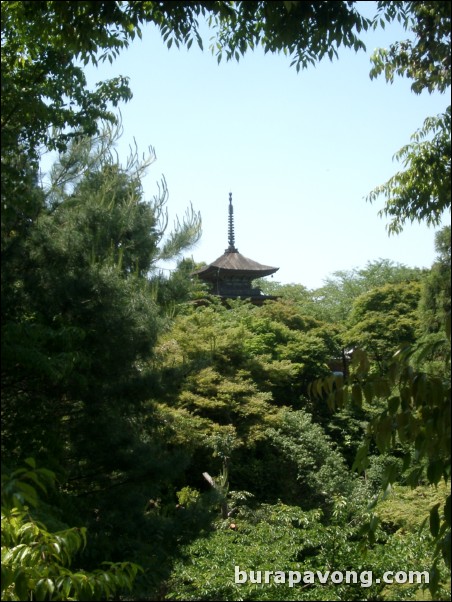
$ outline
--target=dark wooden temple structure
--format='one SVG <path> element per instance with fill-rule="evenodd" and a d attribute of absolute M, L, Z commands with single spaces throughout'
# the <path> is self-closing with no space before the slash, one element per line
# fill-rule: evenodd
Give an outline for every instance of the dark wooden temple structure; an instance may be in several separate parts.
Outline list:
<path fill-rule="evenodd" d="M 264 295 L 259 288 L 252 285 L 253 280 L 267 276 L 276 272 L 279 268 L 261 264 L 242 255 L 235 246 L 234 221 L 232 198 L 232 192 L 229 197 L 228 236 L 228 247 L 220 257 L 210 264 L 194 273 L 203 281 L 209 284 L 211 293 L 225 299 L 233 299 L 238 298 L 249 299 L 254 303 L 259 303 L 268 299 L 274 299 L 275 297 Z"/>

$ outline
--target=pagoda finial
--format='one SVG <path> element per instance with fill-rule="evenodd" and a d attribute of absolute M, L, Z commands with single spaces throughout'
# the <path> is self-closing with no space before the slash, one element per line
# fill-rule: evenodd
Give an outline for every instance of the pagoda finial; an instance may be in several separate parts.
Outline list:
<path fill-rule="evenodd" d="M 227 250 L 226 248 L 226 252 L 234 253 L 239 252 L 235 246 L 234 223 L 233 211 L 232 198 L 232 193 L 229 193 L 229 207 L 228 230 L 228 241 L 229 245 Z"/>

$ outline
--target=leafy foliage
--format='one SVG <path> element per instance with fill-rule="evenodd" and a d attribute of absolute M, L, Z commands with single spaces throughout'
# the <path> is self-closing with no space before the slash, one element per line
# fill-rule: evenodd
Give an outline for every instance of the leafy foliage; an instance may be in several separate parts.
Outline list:
<path fill-rule="evenodd" d="M 88 136 L 96 135 L 98 119 L 116 120 L 108 104 L 115 106 L 122 100 L 128 100 L 131 96 L 127 78 L 121 77 L 97 84 L 93 92 L 87 89 L 82 64 L 113 61 L 141 31 L 140 26 L 147 21 L 155 24 L 168 46 L 184 44 L 189 48 L 195 39 L 202 48 L 203 43 L 198 30 L 200 17 L 208 17 L 211 27 L 218 32 L 214 45 L 219 61 L 224 51 L 228 58 L 237 57 L 261 43 L 267 51 L 283 50 L 294 56 L 293 62 L 298 68 L 314 62 L 327 54 L 331 58 L 338 53 L 336 47 L 343 45 L 360 49 L 364 46 L 355 33 L 369 26 L 369 21 L 360 16 L 351 3 L 335 5 L 295 2 L 277 4 L 270 2 L 240 2 L 233 4 L 226 2 L 102 2 L 74 5 L 68 2 L 46 2 L 7 2 L 2 13 L 2 96 L 3 100 L 2 135 L 2 148 L 21 147 L 28 158 L 36 160 L 39 144 L 64 151 L 69 140 L 79 131 Z"/>
<path fill-rule="evenodd" d="M 292 303 L 274 302 L 259 308 L 242 301 L 233 301 L 228 308 L 218 304 L 187 309 L 185 314 L 177 317 L 171 330 L 161 338 L 156 353 L 165 387 L 166 404 L 173 409 L 164 411 L 166 424 L 171 416 L 171 428 L 165 427 L 167 440 L 190 448 L 193 457 L 190 474 L 218 471 L 218 463 L 212 453 L 215 448 L 215 436 L 229 441 L 229 451 L 222 452 L 229 462 L 229 477 L 232 488 L 250 491 L 261 499 L 272 500 L 280 499 L 292 503 L 303 495 L 304 508 L 319 504 L 329 507 L 328 494 L 348 490 L 352 484 L 342 475 L 338 481 L 334 475 L 345 471 L 340 457 L 320 427 L 312 423 L 309 415 L 300 410 L 291 413 L 285 406 L 300 408 L 304 402 L 303 389 L 314 375 L 328 372 L 325 362 L 338 349 L 331 333 L 317 321 L 300 313 Z M 182 432 L 192 433 L 187 441 Z M 194 428 L 199 428 L 200 435 L 195 435 Z M 198 480 L 189 483 L 198 487 Z"/>
<path fill-rule="evenodd" d="M 387 364 L 402 343 L 410 344 L 415 342 L 418 328 L 417 311 L 420 295 L 420 285 L 416 282 L 407 282 L 403 284 L 388 284 L 381 287 L 377 287 L 355 299 L 348 322 L 350 328 L 344 336 L 345 344 L 351 348 L 358 347 L 367 351 L 369 355 L 378 365 L 380 372 L 384 372 Z"/>
<path fill-rule="evenodd" d="M 395 263 L 387 259 L 379 259 L 375 261 L 370 261 L 363 267 L 336 271 L 325 279 L 322 287 L 310 291 L 301 285 L 282 285 L 276 282 L 261 281 L 260 286 L 265 293 L 279 296 L 283 299 L 291 300 L 304 315 L 313 317 L 322 322 L 332 323 L 339 328 L 348 318 L 354 302 L 361 295 L 379 286 L 421 280 L 423 275 L 421 269 L 408 267 L 402 264 Z"/>
<path fill-rule="evenodd" d="M 305 512 L 296 507 L 279 503 L 271 506 L 242 502 L 233 521 L 217 521 L 212 531 L 185 548 L 182 558 L 175 564 L 165 597 L 171 600 L 342 600 L 409 599 L 413 596 L 425 599 L 421 584 L 386 586 L 376 581 L 391 567 L 399 566 L 402 557 L 404 570 L 420 571 L 427 570 L 429 559 L 427 538 L 411 532 L 404 537 L 399 534 L 389 535 L 380 530 L 380 542 L 363 554 L 357 537 L 364 518 L 355 505 L 338 496 L 335 500 L 334 518 L 327 526 L 322 522 L 320 513 L 316 511 Z M 336 571 L 355 571 L 356 581 L 335 583 L 327 578 Z M 295 585 L 290 583 L 291 571 L 300 575 L 304 580 Z M 443 586 L 435 599 L 447 599 L 447 590 Z M 366 579 L 371 571 L 374 579 L 372 583 Z M 324 584 L 319 580 L 325 576 Z M 362 585 L 358 580 L 363 577 Z"/>
<path fill-rule="evenodd" d="M 12 241 L 3 260 L 8 270 L 3 274 L 2 355 L 2 382 L 3 398 L 2 451 L 12 466 L 31 454 L 58 474 L 65 489 L 55 494 L 63 518 L 89 527 L 94 544 L 81 552 L 85 567 L 93 570 L 101 560 L 118 561 L 127 553 L 131 559 L 148 558 L 146 567 L 162 565 L 161 555 L 150 534 L 155 530 L 154 518 L 143 511 L 150 496 L 158 497 L 161 488 L 183 468 L 185 460 L 165 447 L 152 425 L 152 406 L 146 402 L 156 384 L 150 372 L 142 368 L 151 356 L 159 332 L 166 327 L 173 312 L 174 298 L 154 266 L 163 252 L 168 256 L 169 248 L 165 247 L 166 211 L 166 186 L 152 202 L 144 201 L 141 183 L 144 167 L 135 154 L 124 169 L 112 154 L 112 132 L 108 130 L 100 140 L 77 140 L 61 158 L 50 179 L 45 208 L 28 226 L 26 235 Z M 200 234 L 200 217 L 190 211 L 170 238 L 173 251 L 179 253 Z M 167 537 L 170 547 L 178 527 L 159 519 L 159 528 L 174 532 Z M 171 287 L 183 300 L 189 289 L 171 281 Z M 158 578 L 146 575 L 147 583 Z"/>
<path fill-rule="evenodd" d="M 16 438 L 20 432 L 31 449 L 20 452 L 28 456 L 37 445 L 51 456 L 61 457 L 61 441 L 68 441 L 65 453 L 71 455 L 70 446 L 82 446 L 88 457 L 93 457 L 85 439 L 95 416 L 110 420 L 123 410 L 126 384 L 140 378 L 138 360 L 149 357 L 159 330 L 166 324 L 165 309 L 159 301 L 166 282 L 149 278 L 160 255 L 160 248 L 166 225 L 165 213 L 166 189 L 150 203 L 143 201 L 140 175 L 149 162 L 143 166 L 133 157 L 126 169 L 120 168 L 111 153 L 113 139 L 108 131 L 100 153 L 96 141 L 79 142 L 71 150 L 72 156 L 65 155 L 55 170 L 60 180 L 64 165 L 78 164 L 77 174 L 66 182 L 67 191 L 61 190 L 58 197 L 52 192 L 50 206 L 29 229 L 28 236 L 17 244 L 8 257 L 8 272 L 3 282 L 3 298 L 6 304 L 2 332 L 5 413 L 12 428 L 7 434 Z M 173 250 L 180 252 L 183 246 L 196 240 L 200 229 L 199 215 L 191 214 L 171 237 Z M 34 407 L 35 398 L 43 400 L 37 417 Z M 49 415 L 58 420 L 50 428 Z M 20 412 L 17 405 L 17 397 L 23 398 Z M 36 428 L 36 419 L 41 425 L 40 436 Z M 48 447 L 53 442 L 60 450 Z"/>
<path fill-rule="evenodd" d="M 260 44 L 266 51 L 287 53 L 297 71 L 327 56 L 333 60 L 340 46 L 363 49 L 359 34 L 371 25 L 352 2 L 5 2 L 2 4 L 2 452 L 13 469 L 32 454 L 47 470 L 26 459 L 26 468 L 6 471 L 2 484 L 2 591 L 4 599 L 108 599 L 133 586 L 133 599 L 406 599 L 421 595 L 419 588 L 349 585 L 296 587 L 234 584 L 225 569 L 233 561 L 245 568 L 381 571 L 395 567 L 422 569 L 430 563 L 431 539 L 437 546 L 431 589 L 434 596 L 442 596 L 440 551 L 450 561 L 450 498 L 432 501 L 428 518 L 431 535 L 394 532 L 394 525 L 377 520 L 366 506 L 380 480 L 393 483 L 401 469 L 403 482 L 439 484 L 450 477 L 450 389 L 442 323 L 450 310 L 447 300 L 447 230 L 438 240 L 441 256 L 428 275 L 381 259 L 360 270 L 335 273 L 318 292 L 294 284 L 270 290 L 282 299 L 257 307 L 239 301 L 225 305 L 205 295 L 188 277 L 195 267 L 181 255 L 200 235 L 200 217 L 191 209 L 167 232 L 167 187 L 163 179 L 150 203 L 143 198 L 142 178 L 154 155 L 142 161 L 134 151 L 125 167 L 114 156 L 116 105 L 132 96 L 125 76 L 87 88 L 82 65 L 114 60 L 141 31 L 143 23 L 153 23 L 167 45 L 203 45 L 199 24 L 206 19 L 214 35 L 211 48 L 217 59 L 237 59 Z M 450 2 L 379 2 L 374 27 L 398 18 L 416 37 L 375 55 L 372 77 L 384 72 L 389 82 L 397 73 L 414 79 L 413 90 L 445 90 L 450 83 Z M 407 169 L 370 195 L 386 194 L 394 232 L 409 218 L 437 223 L 442 210 L 450 205 L 449 108 L 439 118 L 431 118 L 399 154 Z M 355 352 L 349 379 L 332 372 L 339 358 L 345 362 L 344 344 L 369 346 L 369 354 Z M 46 186 L 39 181 L 37 166 L 42 151 L 61 151 Z M 347 463 L 362 443 L 355 465 L 368 468 L 367 482 L 349 473 Z M 388 359 L 402 339 L 415 343 L 419 334 L 425 338 L 417 348 L 404 348 L 393 365 Z M 159 260 L 180 259 L 174 275 L 165 279 L 157 268 Z M 124 556 L 144 566 L 142 574 L 135 564 L 123 562 Z M 37 500 L 49 488 L 49 504 Z M 96 569 L 104 559 L 110 568 Z"/>
<path fill-rule="evenodd" d="M 209 22 L 219 28 L 214 47 L 219 62 L 224 54 L 227 59 L 237 59 L 249 49 L 262 45 L 266 52 L 274 52 L 282 50 L 292 58 L 291 64 L 296 66 L 297 71 L 317 62 L 327 55 L 330 60 L 337 56 L 337 50 L 341 45 L 353 48 L 357 51 L 366 48 L 357 35 L 370 26 L 370 21 L 359 14 L 351 2 L 336 5 L 320 4 L 316 2 L 303 2 L 294 1 L 277 3 L 271 2 L 236 2 L 233 11 L 225 12 L 215 19 L 211 18 Z"/>
<path fill-rule="evenodd" d="M 384 184 L 377 187 L 369 194 L 368 200 L 372 202 L 382 195 L 386 198 L 385 207 L 380 213 L 391 218 L 388 228 L 390 233 L 399 233 L 406 221 L 424 221 L 430 225 L 438 225 L 445 210 L 450 209 L 451 168 L 450 133 L 450 104 L 440 116 L 427 118 L 422 127 L 412 137 L 412 142 L 396 153 L 395 158 L 403 163 L 404 170 L 397 173 Z M 386 80 L 392 83 L 395 74 L 413 79 L 412 90 L 416 93 L 438 91 L 444 93 L 451 85 L 450 45 L 451 41 L 451 4 L 433 1 L 417 2 L 378 2 L 378 15 L 374 19 L 374 26 L 396 18 L 403 21 L 405 28 L 414 34 L 414 39 L 397 42 L 388 49 L 378 49 L 373 56 L 372 78 L 384 73 Z"/>
<path fill-rule="evenodd" d="M 2 600 L 96 600 L 109 599 L 121 590 L 130 589 L 140 568 L 132 563 L 109 563 L 108 569 L 95 571 L 90 573 L 83 570 L 73 571 L 70 567 L 80 549 L 87 545 L 86 528 L 63 529 L 57 532 L 49 532 L 44 524 L 33 519 L 26 504 L 38 506 L 38 498 L 35 486 L 46 492 L 46 486 L 53 486 L 54 476 L 48 469 L 36 468 L 34 460 L 30 458 L 26 460 L 27 467 L 16 470 L 10 475 L 2 472 Z"/>
<path fill-rule="evenodd" d="M 429 276 L 424 282 L 421 301 L 420 309 L 422 324 L 425 330 L 429 332 L 437 332 L 441 330 L 451 310 L 451 303 L 450 296 L 451 286 L 450 282 L 451 264 L 451 226 L 446 226 L 435 235 L 435 246 L 438 253 L 436 262 L 432 266 Z"/>
<path fill-rule="evenodd" d="M 370 365 L 365 352 L 355 353 L 354 359 L 357 369 L 353 378 L 344 382 L 342 378 L 334 376 L 327 380 L 316 381 L 312 388 L 314 395 L 327 395 L 330 406 L 340 406 L 350 402 L 361 405 L 364 398 L 369 405 L 375 400 L 384 400 L 384 405 L 376 410 L 374 418 L 369 422 L 367 439 L 357 454 L 354 465 L 357 470 L 364 470 L 369 464 L 369 451 L 373 437 L 381 454 L 395 447 L 395 441 L 412 446 L 416 460 L 422 462 L 413 467 L 407 479 L 408 483 L 414 487 L 423 480 L 436 486 L 443 479 L 447 482 L 450 478 L 450 447 L 451 443 L 450 420 L 450 381 L 424 373 L 414 372 L 409 363 L 411 351 L 409 347 L 398 353 L 385 377 L 368 375 Z M 437 554 L 442 556 L 450 567 L 450 510 L 450 494 L 444 508 L 444 515 L 442 519 L 439 514 L 438 505 L 432 508 L 430 514 L 430 530 L 437 543 Z M 386 472 L 383 482 L 383 488 L 395 481 L 399 474 L 394 465 Z M 411 462 L 411 448 L 404 455 L 404 467 L 409 469 Z"/>
<path fill-rule="evenodd" d="M 422 274 L 420 270 L 392 262 L 388 260 L 381 259 L 373 262 L 368 262 L 364 268 L 336 272 L 327 278 L 323 287 L 314 292 L 316 299 L 316 307 L 323 317 L 329 316 L 334 322 L 341 323 L 347 322 L 351 311 L 358 298 L 380 286 L 385 286 L 419 280 Z"/>
<path fill-rule="evenodd" d="M 384 73 L 386 80 L 392 83 L 395 74 L 408 77 L 413 80 L 412 89 L 416 94 L 426 89 L 430 92 L 437 90 L 444 93 L 450 85 L 451 73 L 451 66 L 449 57 L 450 45 L 450 25 L 451 11 L 450 4 L 434 1 L 423 1 L 421 2 L 378 2 L 378 10 L 374 20 L 374 27 L 380 25 L 384 27 L 386 21 L 390 21 L 396 18 L 403 23 L 405 29 L 409 29 L 414 35 L 414 40 L 399 41 L 392 45 L 388 50 L 378 49 L 373 56 L 373 69 L 371 73 L 372 78 Z"/>
<path fill-rule="evenodd" d="M 377 187 L 369 194 L 368 200 L 374 202 L 380 195 L 384 195 L 387 199 L 384 209 L 380 211 L 380 215 L 386 215 L 392 219 L 388 227 L 389 233 L 397 233 L 401 231 L 405 222 L 424 221 L 430 225 L 439 225 L 446 209 L 450 209 L 451 165 L 450 143 L 451 113 L 449 105 L 445 113 L 436 117 L 431 117 L 426 119 L 422 128 L 413 134 L 411 143 L 405 146 L 396 153 L 394 158 L 403 163 L 405 170 L 397 173 L 384 184 Z"/>

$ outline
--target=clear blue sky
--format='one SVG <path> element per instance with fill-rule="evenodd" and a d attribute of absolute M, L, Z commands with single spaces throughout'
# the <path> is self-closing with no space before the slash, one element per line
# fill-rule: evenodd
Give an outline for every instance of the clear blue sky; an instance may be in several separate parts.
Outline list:
<path fill-rule="evenodd" d="M 369 56 L 374 49 L 407 36 L 399 26 L 393 26 L 385 31 L 368 32 L 364 37 L 368 53 L 340 50 L 339 60 L 323 62 L 298 74 L 287 56 L 264 54 L 260 49 L 236 62 L 218 64 L 205 45 L 204 53 L 195 47 L 168 50 L 157 31 L 150 27 L 144 29 L 142 42 L 138 39 L 114 62 L 86 72 L 90 83 L 120 74 L 129 76 L 134 99 L 121 106 L 124 134 L 117 150 L 124 160 L 134 138 L 141 152 L 153 145 L 158 156 L 144 182 L 147 197 L 153 197 L 162 174 L 166 179 L 170 194 L 168 204 L 170 223 L 191 204 L 203 217 L 203 239 L 188 253 L 195 261 L 211 262 L 223 253 L 227 245 L 228 192 L 233 192 L 236 244 L 242 254 L 263 264 L 280 267 L 273 279 L 282 283 L 295 283 L 316 289 L 331 272 L 363 266 L 369 261 L 385 258 L 411 266 L 429 267 L 435 259 L 434 230 L 423 225 L 407 225 L 402 235 L 387 237 L 386 220 L 377 215 L 384 202 L 372 205 L 364 200 L 371 189 L 387 180 L 400 166 L 391 158 L 400 147 L 409 142 L 411 134 L 422 125 L 424 118 L 442 112 L 448 103 L 446 96 L 411 93 L 409 80 L 399 79 L 391 86 L 381 78 L 371 81 Z"/>

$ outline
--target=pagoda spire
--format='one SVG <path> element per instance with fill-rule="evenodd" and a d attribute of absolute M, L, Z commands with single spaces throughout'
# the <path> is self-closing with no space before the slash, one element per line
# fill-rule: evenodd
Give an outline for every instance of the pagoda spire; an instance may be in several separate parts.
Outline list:
<path fill-rule="evenodd" d="M 232 193 L 229 193 L 229 206 L 228 229 L 228 243 L 229 245 L 225 252 L 228 253 L 237 253 L 238 249 L 235 246 L 234 222 L 233 210 L 232 199 Z"/>

